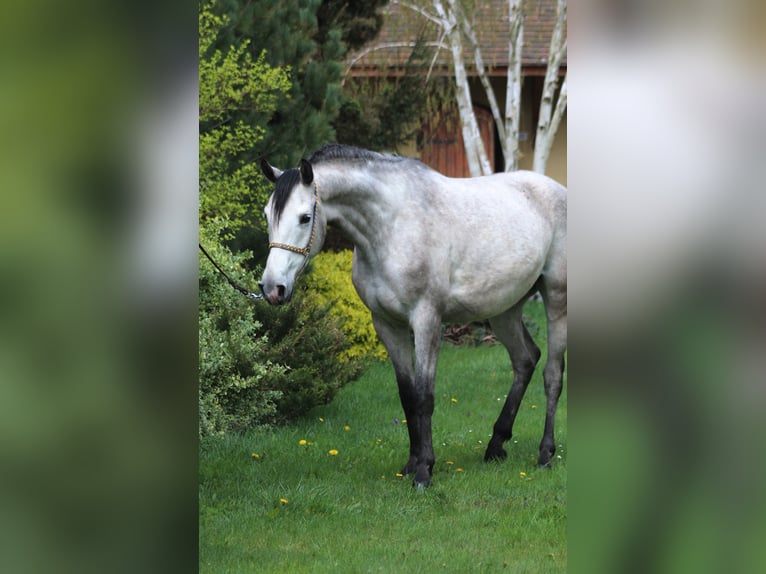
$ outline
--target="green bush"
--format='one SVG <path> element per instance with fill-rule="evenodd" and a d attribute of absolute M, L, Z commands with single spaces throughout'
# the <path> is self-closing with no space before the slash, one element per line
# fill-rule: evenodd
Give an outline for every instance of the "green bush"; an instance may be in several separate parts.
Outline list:
<path fill-rule="evenodd" d="M 305 289 L 309 300 L 320 308 L 330 306 L 330 315 L 339 319 L 351 346 L 340 354 L 340 360 L 345 361 L 364 360 L 369 358 L 386 359 L 387 354 L 374 329 L 369 309 L 364 305 L 358 296 L 351 280 L 352 259 L 353 253 L 349 249 L 338 252 L 322 252 L 313 259 L 312 272 L 305 278 Z"/>
<path fill-rule="evenodd" d="M 199 432 L 201 436 L 243 431 L 263 425 L 283 422 L 301 415 L 314 406 L 329 402 L 341 387 L 359 374 L 360 361 L 339 360 L 349 346 L 337 319 L 329 315 L 327 307 L 316 306 L 303 297 L 296 297 L 292 304 L 281 307 L 272 307 L 265 303 L 253 302 L 232 288 L 200 253 L 199 288 Z M 201 240 L 213 257 L 236 281 L 250 288 L 256 288 L 258 272 L 247 271 L 242 264 L 249 254 L 245 252 L 234 254 L 220 244 L 219 238 L 226 225 L 213 220 L 208 228 L 201 228 Z"/>
<path fill-rule="evenodd" d="M 257 305 L 255 315 L 262 324 L 267 326 L 266 335 L 270 341 L 263 358 L 269 361 L 282 363 L 288 368 L 281 372 L 274 372 L 269 375 L 270 385 L 284 393 L 277 405 L 276 422 L 283 422 L 298 417 L 317 405 L 329 403 L 344 385 L 358 376 L 361 371 L 362 361 L 341 360 L 350 345 L 337 319 L 329 315 L 328 308 L 315 307 L 304 297 L 297 296 L 288 306 L 274 307 L 265 304 Z"/>

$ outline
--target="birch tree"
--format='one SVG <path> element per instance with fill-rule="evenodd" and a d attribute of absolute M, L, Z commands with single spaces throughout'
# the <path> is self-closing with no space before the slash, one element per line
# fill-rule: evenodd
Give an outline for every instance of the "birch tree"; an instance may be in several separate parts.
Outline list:
<path fill-rule="evenodd" d="M 456 96 L 462 131 L 463 140 L 470 172 L 472 176 L 485 175 L 492 173 L 491 165 L 483 144 L 477 120 L 473 110 L 473 105 L 463 53 L 463 27 L 467 19 L 458 0 L 447 0 L 444 5 L 441 0 L 431 0 L 444 29 L 444 33 L 449 43 L 453 63 L 456 86 Z"/>
<path fill-rule="evenodd" d="M 422 0 L 418 3 L 394 0 L 399 4 L 420 14 L 436 24 L 440 35 L 440 43 L 443 39 L 449 47 L 454 73 L 457 103 L 470 174 L 474 176 L 491 173 L 491 168 L 475 117 L 465 63 L 465 43 L 468 46 L 476 73 L 486 94 L 498 133 L 505 171 L 518 170 L 519 156 L 519 130 L 521 110 L 522 60 L 525 14 L 525 0 L 508 0 L 508 66 L 505 108 L 503 115 L 492 86 L 473 22 L 477 7 L 468 0 Z M 544 173 L 554 138 L 566 108 L 566 79 L 557 91 L 559 69 L 566 51 L 565 29 L 567 0 L 556 0 L 557 14 L 551 37 L 550 48 L 536 133 L 533 169 Z"/>
<path fill-rule="evenodd" d="M 556 133 L 565 110 L 567 101 L 566 76 L 559 91 L 558 97 L 554 103 L 555 94 L 558 81 L 558 71 L 565 52 L 567 43 L 564 34 L 564 27 L 567 16 L 567 0 L 557 0 L 557 19 L 551 37 L 548 60 L 540 105 L 533 160 L 533 171 L 544 173 Z"/>

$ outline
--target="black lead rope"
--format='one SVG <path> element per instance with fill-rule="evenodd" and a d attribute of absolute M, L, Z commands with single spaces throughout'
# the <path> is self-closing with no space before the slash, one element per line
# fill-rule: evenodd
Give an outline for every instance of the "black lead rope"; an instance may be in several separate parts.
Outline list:
<path fill-rule="evenodd" d="M 198 243 L 200 250 L 214 266 L 226 279 L 231 286 L 238 291 L 252 300 L 257 301 L 264 299 L 262 295 L 249 291 L 229 277 L 218 264 L 217 264 L 200 243 Z"/>

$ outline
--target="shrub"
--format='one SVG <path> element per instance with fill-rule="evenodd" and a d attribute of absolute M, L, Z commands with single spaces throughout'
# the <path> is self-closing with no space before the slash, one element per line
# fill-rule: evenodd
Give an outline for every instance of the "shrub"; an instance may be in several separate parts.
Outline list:
<path fill-rule="evenodd" d="M 297 296 L 288 306 L 272 307 L 266 304 L 258 305 L 254 315 L 267 327 L 266 334 L 270 342 L 263 356 L 266 360 L 283 364 L 288 367 L 284 371 L 270 373 L 270 385 L 284 393 L 277 405 L 276 422 L 283 422 L 298 417 L 317 405 L 329 403 L 343 386 L 360 374 L 362 363 L 358 361 L 340 360 L 349 347 L 349 342 L 342 330 L 338 319 L 330 316 L 327 307 L 321 308 L 315 307 L 305 297 Z"/>
<path fill-rule="evenodd" d="M 339 354 L 341 361 L 365 360 L 370 358 L 386 360 L 387 354 L 374 329 L 370 311 L 362 302 L 358 296 L 351 280 L 351 275 L 353 252 L 348 250 L 337 252 L 324 252 L 317 255 L 313 260 L 312 272 L 305 279 L 306 296 L 312 303 L 321 308 L 330 306 L 330 315 L 339 319 L 343 330 L 350 343 L 349 348 Z"/>
<path fill-rule="evenodd" d="M 267 423 L 277 414 L 277 403 L 283 396 L 282 391 L 268 386 L 268 375 L 284 372 L 284 366 L 267 361 L 264 357 L 267 345 L 261 323 L 253 317 L 250 302 L 232 288 L 200 253 L 199 285 L 199 434 L 204 435 L 243 430 Z M 240 266 L 247 253 L 233 255 L 229 250 L 218 244 L 217 233 L 206 234 L 201 228 L 202 241 L 215 260 L 241 283 L 252 284 Z M 222 223 L 215 227 L 222 228 Z"/>
<path fill-rule="evenodd" d="M 359 374 L 359 361 L 338 360 L 349 345 L 340 327 L 339 320 L 330 316 L 326 307 L 319 307 L 297 297 L 291 305 L 276 308 L 264 303 L 254 303 L 233 289 L 200 253 L 199 288 L 199 434 L 203 435 L 242 431 L 295 418 L 315 406 L 329 402 L 341 387 Z M 207 228 L 201 228 L 201 240 L 213 257 L 232 278 L 246 286 L 256 286 L 258 272 L 246 271 L 242 264 L 249 253 L 233 254 L 218 242 L 225 224 L 212 220 Z"/>

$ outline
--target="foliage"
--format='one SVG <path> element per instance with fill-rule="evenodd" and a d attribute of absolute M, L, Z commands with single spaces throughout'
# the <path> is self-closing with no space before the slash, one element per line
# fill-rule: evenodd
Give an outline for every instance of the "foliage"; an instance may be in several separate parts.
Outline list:
<path fill-rule="evenodd" d="M 313 259 L 312 271 L 306 278 L 305 284 L 306 296 L 316 305 L 320 307 L 330 306 L 330 315 L 338 318 L 350 343 L 350 347 L 339 354 L 342 361 L 362 360 L 373 357 L 382 360 L 387 359 L 387 354 L 374 329 L 369 309 L 360 300 L 352 283 L 351 276 L 353 253 L 349 249 L 339 252 L 322 252 Z"/>
<path fill-rule="evenodd" d="M 275 364 L 265 357 L 268 344 L 262 324 L 253 316 L 251 302 L 233 289 L 200 252 L 199 286 L 199 432 L 201 436 L 253 428 L 271 421 L 276 415 L 278 401 L 283 398 L 283 392 L 270 384 L 271 377 L 282 375 L 286 372 L 285 366 Z M 225 225 L 218 221 L 212 221 L 211 229 L 201 228 L 201 237 L 212 257 L 240 282 L 247 285 L 254 284 L 254 278 L 242 270 L 241 265 L 246 253 L 234 255 L 215 240 L 218 230 Z"/>
<path fill-rule="evenodd" d="M 343 58 L 346 49 L 342 39 L 343 32 L 334 21 L 322 22 L 321 34 L 318 13 L 322 5 L 322 0 L 290 0 L 279 2 L 268 0 L 220 0 L 216 11 L 229 17 L 230 24 L 219 38 L 218 45 L 237 47 L 247 44 L 252 52 L 258 54 L 266 50 L 266 62 L 271 66 L 291 70 L 291 83 L 288 97 L 279 99 L 269 119 L 264 139 L 258 146 L 259 155 L 267 155 L 272 164 L 284 167 L 296 165 L 299 159 L 328 141 L 334 141 L 335 135 L 331 123 L 340 108 L 340 84 Z M 252 121 L 250 110 L 240 110 L 236 118 L 248 124 Z"/>
<path fill-rule="evenodd" d="M 271 373 L 270 386 L 278 389 L 284 394 L 277 404 L 276 422 L 284 422 L 304 414 L 312 407 L 329 403 L 343 386 L 358 376 L 362 363 L 358 360 L 349 360 L 350 342 L 343 333 L 340 320 L 329 313 L 328 306 L 318 307 L 309 299 L 296 297 L 290 304 L 282 307 L 272 307 L 266 304 L 257 305 L 253 315 L 267 327 L 266 335 L 270 341 L 264 355 L 267 361 L 280 362 L 287 367 L 286 371 Z"/>
<path fill-rule="evenodd" d="M 356 50 L 376 38 L 383 24 L 383 17 L 378 10 L 388 3 L 388 0 L 322 0 L 317 13 L 318 24 L 316 37 L 319 44 L 323 43 L 324 36 L 333 28 L 339 28 L 342 34 L 341 38 L 348 50 Z"/>
<path fill-rule="evenodd" d="M 287 307 L 276 307 L 254 303 L 233 289 L 200 253 L 199 306 L 199 435 L 219 434 L 256 428 L 260 425 L 283 422 L 300 415 L 315 406 L 329 402 L 340 388 L 359 373 L 359 362 L 338 360 L 349 347 L 336 319 L 326 315 L 328 311 L 297 300 Z M 256 274 L 246 270 L 242 264 L 248 253 L 233 254 L 214 240 L 222 231 L 224 223 L 214 220 L 209 227 L 201 229 L 202 239 L 213 257 L 235 280 L 246 286 L 255 286 Z"/>
<path fill-rule="evenodd" d="M 206 259 L 200 259 L 199 292 L 199 431 L 201 435 L 239 431 L 291 419 L 316 405 L 328 402 L 340 388 L 358 373 L 358 363 L 345 354 L 349 346 L 340 328 L 338 319 L 329 315 L 327 307 L 295 300 L 291 306 L 276 309 L 264 304 L 254 304 L 231 287 Z M 233 44 L 223 41 L 234 29 L 230 17 L 217 14 L 218 7 L 210 1 L 200 5 L 200 239 L 216 261 L 242 284 L 255 287 L 257 274 L 244 265 L 253 256 L 247 249 L 234 253 L 220 242 L 231 241 L 241 230 L 256 228 L 253 210 L 265 204 L 269 190 L 251 157 L 266 140 L 271 119 L 286 102 L 289 89 L 295 91 L 288 75 L 289 67 L 274 67 L 261 49 L 254 58 L 251 39 L 243 37 Z M 304 70 L 304 79 L 312 74 Z"/>
<path fill-rule="evenodd" d="M 412 139 L 420 126 L 420 119 L 425 114 L 428 94 L 424 73 L 428 58 L 428 51 L 420 38 L 405 64 L 404 74 L 399 77 L 382 81 L 378 78 L 348 79 L 344 91 L 344 101 L 334 125 L 338 140 L 345 143 L 377 150 L 394 150 Z"/>
<path fill-rule="evenodd" d="M 266 51 L 261 51 L 255 60 L 249 50 L 249 41 L 245 40 L 237 46 L 215 47 L 219 36 L 228 24 L 228 18 L 213 14 L 214 0 L 200 5 L 199 22 L 199 110 L 200 132 L 199 146 L 200 200 L 200 222 L 218 216 L 227 217 L 231 233 L 255 222 L 253 206 L 263 205 L 268 197 L 268 187 L 259 174 L 257 164 L 251 160 L 256 147 L 266 136 L 266 125 L 280 101 L 286 97 L 290 87 L 289 68 L 275 68 L 266 63 Z M 247 113 L 247 121 L 242 117 Z"/>

